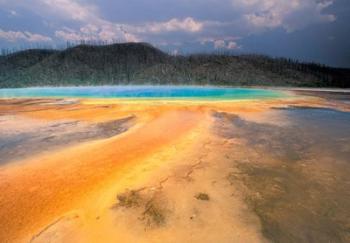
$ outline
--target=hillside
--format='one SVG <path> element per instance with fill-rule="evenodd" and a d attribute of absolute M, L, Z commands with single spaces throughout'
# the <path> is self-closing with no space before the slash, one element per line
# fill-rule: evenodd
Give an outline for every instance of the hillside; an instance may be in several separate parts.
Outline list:
<path fill-rule="evenodd" d="M 243 85 L 289 86 L 310 87 L 350 87 L 350 69 L 338 69 L 315 64 L 302 63 L 287 59 L 274 59 L 266 56 L 252 55 L 245 55 L 237 56 L 221 54 L 204 55 L 172 56 L 161 51 L 146 43 L 125 43 L 100 46 L 80 45 L 63 50 L 52 50 L 36 49 L 21 51 L 4 56 L 0 56 L 0 87 L 22 87 L 50 85 L 54 86 L 71 85 L 135 84 L 151 83 L 156 84 L 201 84 L 230 85 L 234 86 Z"/>

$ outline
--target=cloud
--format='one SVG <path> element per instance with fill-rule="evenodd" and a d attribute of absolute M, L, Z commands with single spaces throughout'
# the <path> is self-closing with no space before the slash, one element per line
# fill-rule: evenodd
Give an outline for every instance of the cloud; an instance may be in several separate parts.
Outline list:
<path fill-rule="evenodd" d="M 106 24 L 99 26 L 89 24 L 82 27 L 78 30 L 74 30 L 70 28 L 65 27 L 60 30 L 55 31 L 55 36 L 66 41 L 71 41 L 75 42 L 83 40 L 86 41 L 107 41 L 112 42 L 119 41 L 136 42 L 140 41 L 136 36 L 124 30 L 122 26 L 110 24 Z"/>
<path fill-rule="evenodd" d="M 62 39 L 74 41 L 78 40 L 89 40 L 120 41 L 125 41 L 134 42 L 141 41 L 143 37 L 153 36 L 170 32 L 177 32 L 196 33 L 201 31 L 205 25 L 205 24 L 190 17 L 179 19 L 174 18 L 168 21 L 160 22 L 148 22 L 141 24 L 125 24 L 115 23 L 101 19 L 99 21 L 92 23 L 87 23 L 77 30 L 65 28 L 55 31 L 55 36 Z"/>
<path fill-rule="evenodd" d="M 154 33 L 165 32 L 183 31 L 188 32 L 198 32 L 202 30 L 204 25 L 202 22 L 194 20 L 192 17 L 186 17 L 188 18 L 180 19 L 175 18 L 168 20 L 170 21 L 162 22 L 147 23 L 144 27 L 145 27 L 147 31 L 150 31 Z"/>
<path fill-rule="evenodd" d="M 10 42 L 22 41 L 31 42 L 51 42 L 52 40 L 52 38 L 50 37 L 38 34 L 32 33 L 28 31 L 23 31 L 25 32 L 19 31 L 5 31 L 1 29 L 0 30 L 0 39 L 3 39 Z"/>
<path fill-rule="evenodd" d="M 9 12 L 11 16 L 18 16 L 18 13 L 14 10 L 10 10 Z"/>
<path fill-rule="evenodd" d="M 25 9 L 39 16 L 43 19 L 42 23 L 46 23 L 46 27 L 54 28 L 54 37 L 58 38 L 58 40 L 68 40 L 72 41 L 83 40 L 104 40 L 109 41 L 113 40 L 128 41 L 134 41 L 139 39 L 131 33 L 121 30 L 122 25 L 118 23 L 114 23 L 101 17 L 99 12 L 97 6 L 82 1 L 74 0 L 36 0 L 26 1 L 16 0 L 10 1 L 0 0 L 0 6 L 3 5 L 8 8 L 19 7 L 17 8 Z M 56 23 L 50 26 L 47 23 Z"/>
<path fill-rule="evenodd" d="M 278 28 L 283 28 L 288 32 L 292 32 L 314 24 L 332 22 L 336 17 L 325 12 L 328 7 L 332 5 L 334 0 L 223 0 L 219 1 L 211 0 L 195 0 L 191 1 L 185 0 L 169 0 L 162 2 L 158 0 L 139 0 L 138 5 L 152 12 L 158 13 L 160 15 L 142 14 L 141 10 L 135 9 L 135 5 L 128 2 L 116 1 L 112 3 L 105 0 L 33 0 L 29 1 L 15 0 L 0 0 L 0 5 L 5 4 L 7 9 L 17 11 L 16 6 L 22 10 L 26 9 L 43 18 L 46 23 L 55 23 L 47 27 L 55 34 L 51 37 L 56 41 L 78 41 L 82 40 L 103 41 L 130 41 L 134 42 L 143 41 L 155 44 L 166 43 L 170 46 L 181 44 L 185 45 L 189 43 L 193 46 L 206 43 L 212 48 L 239 49 L 245 44 L 242 40 L 237 43 L 237 37 L 245 38 L 251 35 L 263 33 Z M 121 20 L 118 15 L 123 11 L 127 11 L 127 18 Z M 115 12 L 107 8 L 112 8 Z M 229 36 L 234 36 L 231 40 Z"/>
<path fill-rule="evenodd" d="M 228 42 L 224 40 L 216 40 L 212 43 L 214 43 L 214 48 L 217 49 L 224 49 L 231 50 L 238 49 L 241 47 L 237 44 L 238 43 L 234 41 L 230 41 Z"/>
<path fill-rule="evenodd" d="M 66 29 L 62 30 L 55 31 L 55 36 L 66 41 L 70 41 L 75 42 L 83 40 L 86 40 L 86 37 L 79 33 L 73 30 L 69 30 L 67 27 Z"/>
<path fill-rule="evenodd" d="M 210 37 L 206 37 L 198 39 L 198 41 L 201 45 L 205 45 L 209 43 L 213 45 L 214 49 L 225 49 L 229 50 L 240 49 L 241 47 L 237 42 L 240 38 L 241 37 L 228 36 L 226 37 L 220 37 L 216 38 Z"/>
<path fill-rule="evenodd" d="M 200 32 L 203 27 L 203 23 L 192 18 L 193 17 L 188 17 L 181 19 L 177 18 L 173 18 L 167 21 L 157 22 L 147 22 L 140 24 L 126 24 L 109 21 L 100 16 L 95 6 L 86 4 L 83 5 L 76 1 L 72 0 L 37 0 L 48 8 L 58 13 L 62 17 L 83 23 L 81 28 L 75 30 L 64 28 L 55 31 L 55 36 L 60 39 L 72 41 L 85 40 L 122 41 L 136 42 L 142 40 L 141 35 L 154 35 L 166 32 Z"/>
<path fill-rule="evenodd" d="M 226 48 L 231 50 L 235 49 L 239 49 L 240 47 L 236 42 L 232 41 L 231 41 L 227 44 Z"/>
<path fill-rule="evenodd" d="M 281 27 L 290 32 L 303 28 L 306 26 L 317 23 L 330 22 L 334 21 L 337 18 L 331 14 L 326 14 L 322 12 L 335 2 L 332 0 L 232 0 L 233 6 L 241 9 L 243 19 L 249 25 L 257 30 L 270 29 Z"/>
<path fill-rule="evenodd" d="M 98 20 L 96 7 L 92 5 L 84 4 L 84 5 L 74 0 L 36 0 L 43 5 L 46 5 L 46 8 L 50 10 L 56 14 L 60 14 L 62 17 L 84 22 L 95 21 L 97 18 Z"/>
<path fill-rule="evenodd" d="M 214 48 L 217 49 L 221 49 L 226 47 L 225 41 L 223 40 L 218 40 L 214 41 Z"/>

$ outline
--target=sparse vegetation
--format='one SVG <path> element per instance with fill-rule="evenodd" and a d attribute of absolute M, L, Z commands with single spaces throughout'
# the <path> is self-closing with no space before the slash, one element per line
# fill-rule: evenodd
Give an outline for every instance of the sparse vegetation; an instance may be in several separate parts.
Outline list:
<path fill-rule="evenodd" d="M 143 219 L 148 227 L 160 226 L 165 224 L 165 218 L 163 210 L 158 206 L 157 207 L 154 203 L 150 203 L 146 208 L 146 209 L 143 214 Z"/>
<path fill-rule="evenodd" d="M 127 191 L 121 194 L 117 195 L 118 202 L 118 206 L 129 208 L 131 207 L 135 207 L 139 206 L 141 202 L 141 198 L 138 192 L 133 190 L 129 191 Z"/>
<path fill-rule="evenodd" d="M 143 222 L 147 228 L 159 227 L 166 223 L 166 219 L 165 215 L 167 211 L 164 206 L 164 202 L 160 202 L 158 193 L 145 193 L 141 194 L 142 189 L 140 190 L 127 190 L 122 193 L 117 195 L 117 201 L 116 208 L 121 207 L 130 209 L 133 208 L 139 211 L 140 215 L 139 220 L 143 221 Z"/>
<path fill-rule="evenodd" d="M 303 63 L 295 60 L 257 55 L 244 55 L 236 56 L 228 53 L 216 54 L 202 54 L 183 56 L 171 56 L 146 43 L 129 43 L 102 45 L 83 44 L 71 47 L 69 44 L 66 50 L 35 49 L 20 51 L 12 53 L 3 49 L 0 59 L 0 88 L 17 87 L 44 86 L 94 85 L 141 84 L 195 84 L 202 85 L 206 84 L 238 86 L 264 85 L 269 86 L 297 86 L 320 87 L 350 87 L 350 69 L 333 68 L 313 63 Z"/>
<path fill-rule="evenodd" d="M 196 199 L 205 201 L 209 201 L 210 199 L 209 195 L 205 193 L 198 193 L 195 197 Z"/>

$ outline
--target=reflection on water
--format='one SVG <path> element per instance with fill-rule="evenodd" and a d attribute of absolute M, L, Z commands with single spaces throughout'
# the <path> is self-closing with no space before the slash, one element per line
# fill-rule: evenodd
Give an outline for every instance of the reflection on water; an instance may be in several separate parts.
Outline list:
<path fill-rule="evenodd" d="M 290 119 L 294 124 L 295 128 L 297 125 L 303 134 L 313 141 L 313 146 L 309 148 L 315 153 L 317 152 L 324 155 L 332 156 L 337 161 L 341 160 L 345 162 L 350 162 L 350 112 L 343 112 L 331 109 L 307 108 L 293 108 L 282 111 L 287 114 Z"/>
<path fill-rule="evenodd" d="M 240 158 L 235 158 L 234 165 L 241 173 L 231 173 L 228 177 L 232 184 L 242 182 L 247 190 L 243 190 L 248 204 L 260 218 L 265 236 L 275 242 L 350 242 L 350 180 L 349 176 L 350 170 L 350 113 L 326 109 L 290 108 L 275 111 L 287 116 L 290 121 L 289 125 L 281 126 L 251 122 L 234 115 L 223 113 L 216 113 L 215 116 L 217 120 L 216 131 L 219 135 L 228 139 L 239 139 L 245 141 L 245 145 L 239 148 L 245 154 Z"/>

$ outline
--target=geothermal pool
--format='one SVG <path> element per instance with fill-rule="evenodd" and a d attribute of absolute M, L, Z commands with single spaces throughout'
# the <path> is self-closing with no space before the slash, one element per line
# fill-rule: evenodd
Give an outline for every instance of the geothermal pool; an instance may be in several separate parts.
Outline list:
<path fill-rule="evenodd" d="M 240 99 L 256 99 L 277 98 L 285 96 L 287 95 L 279 91 L 260 89 L 236 88 L 215 87 L 209 86 L 205 87 L 193 86 L 96 86 L 92 87 L 50 87 L 30 88 L 0 89 L 0 98 L 29 97 L 49 97 L 72 98 L 126 98 L 157 99 L 209 99 L 231 100 Z"/>
<path fill-rule="evenodd" d="M 336 94 L 324 96 L 314 91 L 319 96 L 309 97 L 305 94 L 259 89 L 226 88 L 186 86 L 106 86 L 98 87 L 1 89 L 0 95 L 0 242 L 175 242 L 350 242 L 349 226 L 350 222 L 350 103 Z"/>

